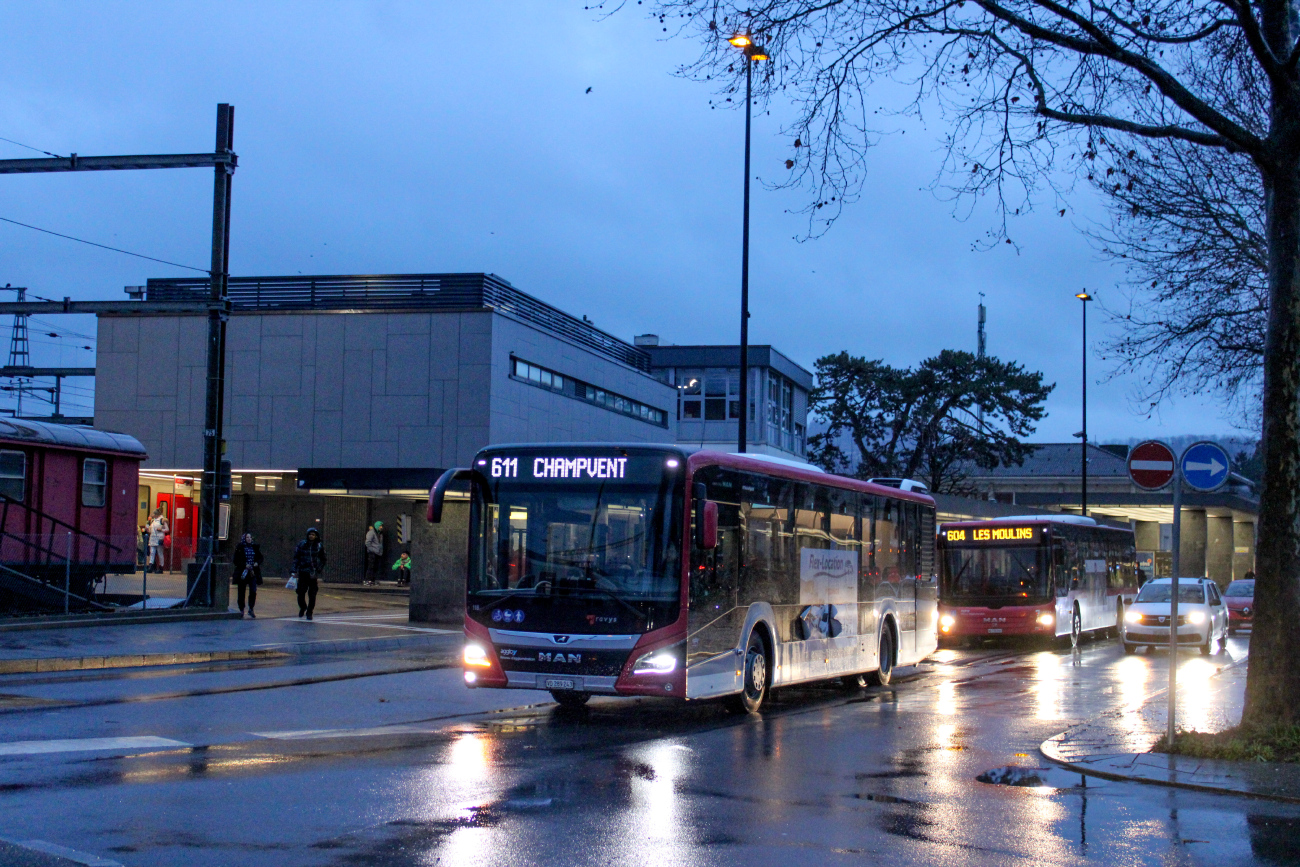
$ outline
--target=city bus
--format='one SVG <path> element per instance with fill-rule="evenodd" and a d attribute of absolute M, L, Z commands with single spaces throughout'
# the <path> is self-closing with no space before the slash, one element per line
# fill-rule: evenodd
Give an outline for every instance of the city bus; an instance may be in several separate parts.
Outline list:
<path fill-rule="evenodd" d="M 836 678 L 848 689 L 890 681 L 896 667 L 918 662 L 937 648 L 938 607 L 934 555 L 934 502 L 926 495 L 823 473 L 810 465 L 755 455 L 727 454 L 672 446 L 571 444 L 494 446 L 479 452 L 469 468 L 447 470 L 429 492 L 428 519 L 439 522 L 448 486 L 468 481 L 470 504 L 463 669 L 467 686 L 549 690 L 560 705 L 581 706 L 591 695 L 662 696 L 688 700 L 722 698 L 740 712 L 756 712 L 772 688 Z"/>
<path fill-rule="evenodd" d="M 1085 633 L 1121 628 L 1126 606 L 1132 603 L 1139 584 L 1133 531 L 1101 525 L 1091 518 L 1064 515 L 1016 517 L 942 524 L 938 536 L 940 567 L 940 639 L 973 640 L 989 636 L 1069 636 L 1074 647 Z"/>

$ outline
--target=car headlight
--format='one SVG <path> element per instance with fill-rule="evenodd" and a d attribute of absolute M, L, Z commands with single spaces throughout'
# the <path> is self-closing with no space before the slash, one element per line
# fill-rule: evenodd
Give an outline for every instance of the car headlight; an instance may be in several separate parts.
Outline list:
<path fill-rule="evenodd" d="M 490 667 L 492 663 L 485 649 L 480 645 L 471 643 L 465 645 L 463 652 L 463 663 L 467 666 Z"/>
<path fill-rule="evenodd" d="M 1041 612 L 1037 618 L 1037 623 L 1043 626 L 1052 626 L 1055 622 L 1055 615 L 1049 612 Z"/>
<path fill-rule="evenodd" d="M 1204 623 L 1206 619 L 1205 612 L 1197 610 L 1189 613 L 1188 616 L 1188 622 L 1194 625 L 1200 625 Z"/>
<path fill-rule="evenodd" d="M 949 614 L 945 614 L 940 617 L 940 624 L 942 631 L 947 632 L 955 625 L 955 618 Z"/>
<path fill-rule="evenodd" d="M 1124 618 L 1126 622 L 1135 624 L 1141 622 L 1142 617 L 1141 613 L 1131 610 L 1125 612 Z"/>

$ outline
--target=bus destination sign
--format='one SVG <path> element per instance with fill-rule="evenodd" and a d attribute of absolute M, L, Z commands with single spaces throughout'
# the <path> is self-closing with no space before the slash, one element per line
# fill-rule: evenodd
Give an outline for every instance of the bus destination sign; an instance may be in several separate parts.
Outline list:
<path fill-rule="evenodd" d="M 944 530 L 945 540 L 950 543 L 977 544 L 1034 543 L 1041 540 L 1041 527 L 1031 526 L 997 526 L 948 528 Z"/>
<path fill-rule="evenodd" d="M 616 482 L 656 482 L 661 479 L 666 468 L 678 466 L 677 460 L 661 455 L 628 455 L 507 453 L 481 456 L 477 462 L 480 471 L 492 481 L 519 481 L 589 483 Z"/>

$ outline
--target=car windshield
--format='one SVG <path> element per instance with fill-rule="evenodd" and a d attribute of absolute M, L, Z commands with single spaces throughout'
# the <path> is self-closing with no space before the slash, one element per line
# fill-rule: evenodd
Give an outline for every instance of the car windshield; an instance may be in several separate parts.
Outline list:
<path fill-rule="evenodd" d="M 1005 599 L 1018 602 L 1044 599 L 1051 595 L 1045 548 L 1037 545 L 1012 548 L 948 548 L 945 552 L 943 564 L 943 598 L 955 601 Z"/>
<path fill-rule="evenodd" d="M 1228 597 L 1247 598 L 1253 598 L 1255 586 L 1254 580 L 1237 580 L 1230 583 L 1223 595 Z"/>
<path fill-rule="evenodd" d="M 1172 595 L 1172 585 L 1168 583 L 1149 583 L 1142 588 L 1136 599 L 1136 602 L 1167 603 L 1171 601 Z M 1199 583 L 1185 584 L 1180 582 L 1178 598 L 1180 603 L 1204 603 L 1204 591 Z"/>

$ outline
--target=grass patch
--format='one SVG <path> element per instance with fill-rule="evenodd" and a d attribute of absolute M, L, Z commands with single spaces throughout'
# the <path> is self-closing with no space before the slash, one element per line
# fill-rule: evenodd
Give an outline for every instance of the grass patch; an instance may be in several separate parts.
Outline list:
<path fill-rule="evenodd" d="M 1152 752 L 1171 753 L 1199 758 L 1241 761 L 1300 763 L 1300 725 L 1277 725 L 1268 727 L 1249 729 L 1239 726 L 1214 734 L 1192 731 L 1180 731 L 1176 733 L 1171 751 L 1166 736 L 1161 738 L 1152 748 Z"/>

